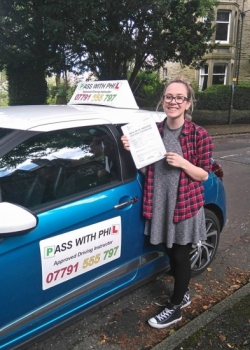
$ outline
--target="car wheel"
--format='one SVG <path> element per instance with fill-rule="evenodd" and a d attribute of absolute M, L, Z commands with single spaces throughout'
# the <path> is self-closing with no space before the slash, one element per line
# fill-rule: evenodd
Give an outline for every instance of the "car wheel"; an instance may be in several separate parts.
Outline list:
<path fill-rule="evenodd" d="M 194 247 L 193 247 L 190 255 L 191 265 L 191 273 L 192 277 L 196 276 L 203 272 L 211 263 L 216 253 L 219 244 L 220 232 L 220 227 L 218 219 L 215 214 L 211 211 L 205 208 L 206 231 L 207 237 L 206 241 L 201 241 Z"/>

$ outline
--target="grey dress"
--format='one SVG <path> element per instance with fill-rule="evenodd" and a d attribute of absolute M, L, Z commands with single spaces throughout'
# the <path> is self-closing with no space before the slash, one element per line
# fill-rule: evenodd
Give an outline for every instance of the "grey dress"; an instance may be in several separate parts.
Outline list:
<path fill-rule="evenodd" d="M 153 244 L 166 243 L 167 247 L 171 248 L 174 243 L 182 245 L 185 245 L 189 243 L 197 244 L 199 240 L 203 241 L 206 240 L 206 233 L 204 209 L 203 206 L 194 217 L 185 220 L 178 223 L 173 222 L 174 211 L 176 203 L 177 197 L 180 174 L 181 170 L 168 164 L 165 158 L 154 164 L 154 181 L 153 204 L 153 214 L 152 219 L 146 221 L 145 232 L 146 235 L 150 235 L 150 242 Z M 163 142 L 167 152 L 174 152 L 183 155 L 179 139 L 182 127 L 172 130 L 165 123 Z"/>

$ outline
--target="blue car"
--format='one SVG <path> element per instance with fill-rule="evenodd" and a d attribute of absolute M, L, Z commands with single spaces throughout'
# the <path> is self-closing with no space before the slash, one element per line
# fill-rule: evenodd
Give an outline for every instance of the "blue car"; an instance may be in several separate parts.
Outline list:
<path fill-rule="evenodd" d="M 143 176 L 136 168 L 130 153 L 124 150 L 121 142 L 122 126 L 148 116 L 157 122 L 164 116 L 160 113 L 139 110 L 125 86 L 121 99 L 118 92 L 126 82 L 120 81 L 115 85 L 105 86 L 105 82 L 96 86 L 84 84 L 78 87 L 68 106 L 21 106 L 0 108 L 1 127 L 0 132 L 0 263 L 0 349 L 15 349 L 43 336 L 49 331 L 55 330 L 62 325 L 107 303 L 163 272 L 169 270 L 169 260 L 162 245 L 152 246 L 144 234 L 144 219 L 142 215 L 142 202 Z M 194 247 L 190 256 L 193 275 L 197 275 L 206 269 L 214 258 L 226 217 L 225 192 L 221 176 L 222 172 L 217 163 L 214 164 L 215 173 L 211 173 L 204 184 L 207 239 Z"/>

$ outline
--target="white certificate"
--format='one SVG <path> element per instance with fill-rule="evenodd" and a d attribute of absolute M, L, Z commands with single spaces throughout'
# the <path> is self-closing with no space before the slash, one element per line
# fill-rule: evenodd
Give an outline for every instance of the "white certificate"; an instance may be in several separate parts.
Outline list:
<path fill-rule="evenodd" d="M 128 138 L 130 145 L 130 150 L 137 169 L 139 169 L 162 159 L 165 157 L 166 151 L 164 145 L 157 127 L 155 121 L 149 117 L 145 117 L 139 121 L 132 123 L 126 125 L 121 128 L 124 134 Z"/>

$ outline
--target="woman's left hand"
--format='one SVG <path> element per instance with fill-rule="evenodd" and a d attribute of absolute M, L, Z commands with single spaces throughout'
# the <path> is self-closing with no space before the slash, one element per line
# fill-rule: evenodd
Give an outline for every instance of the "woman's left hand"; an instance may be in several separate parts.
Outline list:
<path fill-rule="evenodd" d="M 182 156 L 176 153 L 172 152 L 167 152 L 165 156 L 166 156 L 166 162 L 172 166 L 181 168 L 183 167 L 185 162 L 187 162 Z"/>
<path fill-rule="evenodd" d="M 203 169 L 197 166 L 192 164 L 187 160 L 180 155 L 176 153 L 172 152 L 167 152 L 165 156 L 168 163 L 170 165 L 174 167 L 178 167 L 182 169 L 189 177 L 196 181 L 206 181 L 208 177 L 208 173 Z"/>

